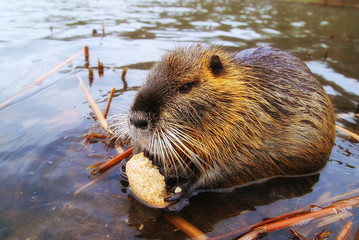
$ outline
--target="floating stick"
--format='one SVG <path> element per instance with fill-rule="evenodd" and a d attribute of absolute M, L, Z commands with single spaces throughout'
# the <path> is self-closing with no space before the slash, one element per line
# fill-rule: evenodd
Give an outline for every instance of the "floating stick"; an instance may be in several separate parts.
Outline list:
<path fill-rule="evenodd" d="M 87 46 L 84 47 L 85 55 L 85 61 L 88 62 L 89 62 L 89 47 Z"/>
<path fill-rule="evenodd" d="M 111 104 L 112 100 L 115 90 L 115 88 L 113 87 L 110 93 L 110 94 L 106 108 L 104 114 L 103 113 L 104 118 L 106 118 L 109 110 L 109 108 Z"/>
<path fill-rule="evenodd" d="M 47 77 L 62 67 L 70 62 L 84 51 L 82 50 L 81 50 L 66 60 L 62 63 L 58 65 L 41 77 L 37 79 L 37 80 L 26 86 L 16 93 L 6 100 L 0 104 L 0 110 L 1 110 L 6 107 L 9 103 L 18 97 L 26 91 L 35 85 L 39 84 L 40 83 Z"/>
<path fill-rule="evenodd" d="M 100 62 L 99 58 L 98 61 L 98 67 L 99 77 L 103 76 L 104 72 L 104 67 L 102 62 Z"/>
<path fill-rule="evenodd" d="M 94 168 L 91 172 L 91 175 L 96 175 L 105 171 L 115 165 L 121 161 L 125 158 L 131 155 L 133 152 L 134 147 L 130 147 L 129 149 L 122 153 L 116 156 L 110 160 L 100 163 L 95 164 L 87 168 L 87 169 Z"/>
<path fill-rule="evenodd" d="M 89 142 L 91 139 L 96 138 L 105 139 L 108 137 L 106 135 L 96 134 L 92 134 L 90 135 L 85 139 L 85 143 Z"/>
<path fill-rule="evenodd" d="M 127 71 L 127 67 L 124 67 L 122 72 L 121 79 L 123 83 L 123 90 L 126 91 L 127 87 L 127 83 L 125 78 Z"/>
<path fill-rule="evenodd" d="M 89 72 L 89 79 L 90 87 L 92 85 L 93 81 L 93 71 L 92 67 L 90 67 L 88 68 Z"/>

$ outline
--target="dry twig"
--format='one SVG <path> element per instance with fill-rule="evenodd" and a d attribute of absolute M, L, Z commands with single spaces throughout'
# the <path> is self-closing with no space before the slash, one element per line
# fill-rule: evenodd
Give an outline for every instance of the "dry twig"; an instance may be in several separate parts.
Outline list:
<path fill-rule="evenodd" d="M 90 105 L 90 106 L 94 112 L 102 127 L 111 134 L 112 134 L 112 131 L 108 129 L 108 124 L 101 112 L 96 103 L 92 97 L 84 82 L 83 81 L 80 77 L 81 76 L 77 76 L 79 83 L 81 88 L 84 93 L 87 100 Z"/>
<path fill-rule="evenodd" d="M 349 222 L 345 225 L 344 226 L 339 234 L 336 239 L 337 240 L 342 240 L 346 239 L 347 236 L 352 228 L 352 220 L 349 220 L 351 221 L 347 221 Z"/>
<path fill-rule="evenodd" d="M 359 141 L 359 135 L 348 130 L 340 126 L 336 125 L 336 128 L 341 131 L 344 132 L 354 138 Z"/>
<path fill-rule="evenodd" d="M 95 164 L 87 168 L 88 169 L 94 168 L 93 169 L 91 172 L 91 175 L 96 175 L 105 171 L 115 165 L 121 161 L 125 158 L 129 156 L 133 153 L 133 147 L 132 147 L 120 154 L 111 159 L 111 160 L 100 163 Z"/>
<path fill-rule="evenodd" d="M 297 213 L 290 217 L 288 217 L 289 215 L 285 215 L 282 219 L 278 218 L 274 221 L 272 219 L 266 220 L 261 223 L 255 225 L 251 227 L 251 231 L 240 238 L 241 239 L 255 239 L 261 234 L 267 233 L 273 231 L 300 223 L 306 223 L 311 221 L 314 219 L 328 215 L 337 213 L 342 211 L 346 211 L 346 209 L 359 205 L 359 196 L 357 196 L 352 198 L 332 203 L 329 207 L 323 208 L 319 210 L 311 212 L 309 211 Z"/>

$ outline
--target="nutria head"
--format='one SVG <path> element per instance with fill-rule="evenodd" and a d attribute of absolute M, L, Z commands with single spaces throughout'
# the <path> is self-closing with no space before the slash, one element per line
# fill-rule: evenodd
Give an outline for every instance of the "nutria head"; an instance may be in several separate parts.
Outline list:
<path fill-rule="evenodd" d="M 234 101 L 240 90 L 233 78 L 231 68 L 236 67 L 234 58 L 220 49 L 215 47 L 207 48 L 201 45 L 196 45 L 185 48 L 178 48 L 170 53 L 165 54 L 161 60 L 153 67 L 144 84 L 138 93 L 130 110 L 129 119 L 131 135 L 140 151 L 145 151 L 163 171 L 166 176 L 174 175 L 185 178 L 207 172 L 212 167 L 208 157 L 213 150 L 212 141 L 203 141 L 204 134 L 211 139 L 213 134 L 221 134 L 222 130 L 226 128 L 225 124 L 230 124 Z M 235 86 L 236 93 L 232 94 Z"/>
<path fill-rule="evenodd" d="M 278 175 L 302 174 L 319 170 L 324 166 L 332 148 L 335 134 L 333 112 L 329 98 L 306 66 L 299 59 L 288 53 L 272 48 L 264 48 L 252 49 L 234 54 L 228 53 L 217 47 L 197 45 L 186 47 L 180 47 L 164 55 L 160 61 L 153 66 L 144 84 L 138 92 L 128 115 L 125 119 L 114 124 L 116 133 L 123 138 L 131 138 L 137 151 L 143 151 L 160 169 L 166 178 L 188 179 L 203 187 L 223 187 Z"/>

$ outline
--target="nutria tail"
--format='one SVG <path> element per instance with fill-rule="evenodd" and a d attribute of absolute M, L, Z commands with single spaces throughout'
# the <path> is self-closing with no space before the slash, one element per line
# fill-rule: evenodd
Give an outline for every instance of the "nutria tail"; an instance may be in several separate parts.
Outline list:
<path fill-rule="evenodd" d="M 155 64 L 142 87 L 137 94 L 127 118 L 119 124 L 122 136 L 131 137 L 138 151 L 143 151 L 157 165 L 168 180 L 174 179 L 174 185 L 183 182 L 189 192 L 198 187 L 210 188 L 231 186 L 278 175 L 296 175 L 317 171 L 325 165 L 334 143 L 335 133 L 334 115 L 330 100 L 318 81 L 304 63 L 296 57 L 284 51 L 273 48 L 254 48 L 230 54 L 219 47 L 199 45 L 193 45 L 188 47 L 179 47 L 164 55 L 160 62 Z"/>

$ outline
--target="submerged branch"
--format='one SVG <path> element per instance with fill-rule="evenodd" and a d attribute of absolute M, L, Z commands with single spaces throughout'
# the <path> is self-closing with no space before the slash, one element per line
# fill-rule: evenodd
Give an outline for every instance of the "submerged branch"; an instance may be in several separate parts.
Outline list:
<path fill-rule="evenodd" d="M 172 224 L 177 227 L 183 232 L 187 234 L 190 238 L 194 238 L 198 240 L 201 240 L 208 239 L 208 238 L 204 233 L 194 226 L 179 216 L 166 214 L 165 216 L 166 220 L 170 222 Z"/>
<path fill-rule="evenodd" d="M 83 49 L 81 50 L 66 60 L 52 69 L 44 75 L 33 82 L 26 86 L 16 93 L 6 100 L 0 104 L 0 110 L 1 110 L 7 106 L 14 100 L 29 89 L 34 86 L 41 83 L 43 80 L 53 73 L 58 70 L 62 67 L 70 62 L 84 51 Z"/>
<path fill-rule="evenodd" d="M 110 171 L 107 172 L 99 177 L 96 178 L 86 184 L 75 191 L 73 194 L 75 196 L 81 192 L 88 188 L 97 182 L 101 180 L 106 176 L 112 172 Z"/>

